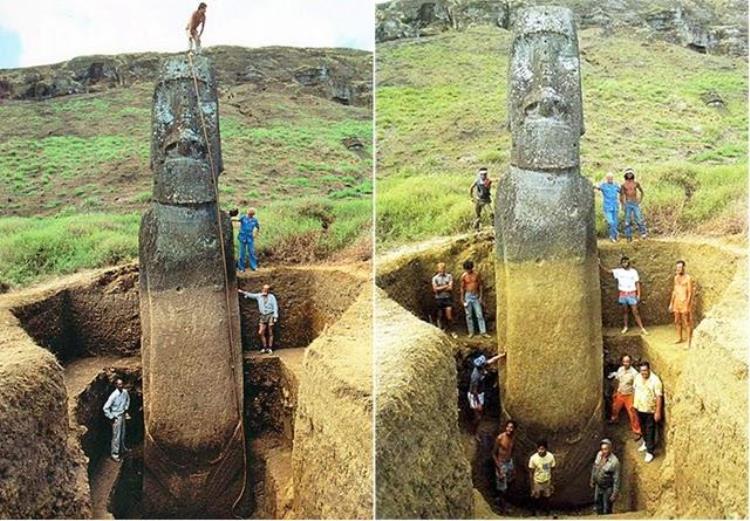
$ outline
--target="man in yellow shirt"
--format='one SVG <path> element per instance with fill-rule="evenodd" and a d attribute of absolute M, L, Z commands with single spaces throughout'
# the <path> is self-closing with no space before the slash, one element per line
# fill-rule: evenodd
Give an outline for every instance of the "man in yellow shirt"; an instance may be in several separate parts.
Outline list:
<path fill-rule="evenodd" d="M 661 421 L 663 413 L 663 387 L 660 378 L 651 371 L 649 362 L 645 361 L 640 364 L 640 374 L 634 379 L 634 394 L 633 405 L 636 410 L 643 437 L 643 441 L 637 450 L 646 452 L 644 460 L 647 464 L 654 459 L 657 423 Z"/>
<path fill-rule="evenodd" d="M 530 457 L 528 465 L 531 491 L 531 497 L 539 502 L 545 512 L 549 511 L 547 499 L 553 494 L 554 490 L 552 479 L 552 470 L 556 464 L 554 456 L 548 449 L 546 440 L 539 440 L 537 443 L 537 452 Z"/>

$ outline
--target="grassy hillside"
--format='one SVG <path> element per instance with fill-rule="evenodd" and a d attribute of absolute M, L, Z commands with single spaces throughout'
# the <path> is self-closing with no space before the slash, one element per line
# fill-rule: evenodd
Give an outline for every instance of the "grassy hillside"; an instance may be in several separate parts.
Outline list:
<path fill-rule="evenodd" d="M 37 101 L 2 101 L 0 109 L 0 201 L 0 280 L 14 285 L 25 284 L 47 276 L 137 258 L 137 234 L 139 217 L 150 201 L 152 177 L 149 164 L 152 81 L 136 81 L 128 86 Z M 220 85 L 220 120 L 225 170 L 220 179 L 220 195 L 223 208 L 255 206 L 264 231 L 258 245 L 262 257 L 279 262 L 320 259 L 368 238 L 371 219 L 372 125 L 370 108 L 343 105 L 278 82 L 262 89 L 252 83 Z M 332 221 L 327 233 L 322 232 L 321 221 Z M 361 149 L 351 148 L 351 139 L 363 144 Z"/>
<path fill-rule="evenodd" d="M 648 225 L 657 234 L 692 232 L 726 234 L 746 232 L 747 164 L 747 64 L 743 59 L 699 54 L 670 44 L 633 39 L 623 33 L 605 37 L 598 28 L 580 32 L 585 128 L 581 143 L 582 173 L 591 180 L 599 180 L 611 169 L 620 180 L 623 168 L 633 166 L 646 191 L 644 207 Z M 389 247 L 416 239 L 468 230 L 473 214 L 467 192 L 478 166 L 487 165 L 495 180 L 508 168 L 510 136 L 506 128 L 507 66 L 511 33 L 498 28 L 478 27 L 461 32 L 450 32 L 428 39 L 395 41 L 377 46 L 377 134 L 378 146 L 377 231 L 379 247 Z M 725 102 L 720 108 L 708 105 L 705 100 L 718 96 Z M 604 221 L 600 216 L 599 231 L 604 232 Z"/>

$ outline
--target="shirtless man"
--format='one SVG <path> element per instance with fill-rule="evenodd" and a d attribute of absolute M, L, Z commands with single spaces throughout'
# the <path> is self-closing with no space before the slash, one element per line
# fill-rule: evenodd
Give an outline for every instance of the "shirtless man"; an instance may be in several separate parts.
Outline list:
<path fill-rule="evenodd" d="M 465 270 L 461 277 L 461 301 L 464 306 L 469 337 L 474 336 L 474 326 L 472 314 L 476 315 L 476 317 L 480 332 L 483 337 L 489 337 L 486 331 L 486 326 L 482 311 L 483 297 L 483 284 L 480 274 L 474 270 L 474 263 L 470 259 L 462 263 Z"/>
<path fill-rule="evenodd" d="M 510 420 L 505 423 L 505 430 L 497 436 L 492 452 L 492 456 L 495 464 L 495 471 L 497 498 L 497 503 L 503 512 L 505 512 L 505 495 L 507 492 L 510 481 L 514 479 L 514 470 L 512 458 L 513 442 L 513 437 L 516 426 L 516 421 Z"/>
<path fill-rule="evenodd" d="M 202 1 L 195 12 L 193 12 L 185 29 L 186 29 L 187 35 L 189 39 L 189 52 L 192 52 L 193 42 L 195 42 L 196 52 L 199 55 L 201 51 L 201 43 L 200 38 L 204 30 L 206 17 L 205 15 L 207 4 Z M 198 28 L 200 25 L 200 32 L 198 32 Z"/>
<path fill-rule="evenodd" d="M 624 177 L 625 181 L 620 188 L 620 201 L 624 209 L 625 215 L 625 225 L 624 230 L 628 242 L 632 241 L 632 222 L 634 219 L 638 228 L 641 240 L 647 238 L 647 232 L 640 206 L 640 204 L 644 196 L 644 192 L 639 182 L 635 181 L 635 175 L 633 169 L 629 168 L 625 170 Z M 640 197 L 637 193 L 640 192 Z"/>
<path fill-rule="evenodd" d="M 692 331 L 692 307 L 694 294 L 692 278 L 685 271 L 685 261 L 679 259 L 676 263 L 676 274 L 674 278 L 674 286 L 669 306 L 669 311 L 674 314 L 675 325 L 678 336 L 677 344 L 681 343 L 687 340 L 687 347 L 691 347 Z M 686 335 L 686 339 L 682 338 Z"/>

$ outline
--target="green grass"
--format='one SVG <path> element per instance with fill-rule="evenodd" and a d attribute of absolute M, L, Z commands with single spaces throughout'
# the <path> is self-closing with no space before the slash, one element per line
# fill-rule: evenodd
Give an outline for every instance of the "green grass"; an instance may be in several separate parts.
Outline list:
<path fill-rule="evenodd" d="M 10 217 L 0 218 L 0 281 L 16 286 L 22 286 L 89 268 L 96 268 L 137 259 L 140 214 L 75 213 L 61 214 L 44 218 Z M 331 200 L 319 196 L 289 201 L 271 203 L 259 208 L 258 216 L 263 230 L 256 243 L 259 256 L 272 256 L 277 259 L 304 254 L 306 260 L 321 259 L 352 244 L 362 237 L 370 233 L 372 204 L 370 198 Z M 321 217 L 330 222 L 327 233 L 322 233 Z M 295 251 L 301 247 L 311 251 Z M 301 237 L 306 239 L 301 243 L 297 240 Z"/>
<path fill-rule="evenodd" d="M 579 33 L 586 132 L 581 141 L 581 172 L 592 181 L 602 179 L 608 170 L 620 174 L 626 165 L 634 167 L 647 192 L 643 207 L 648 221 L 656 233 L 678 233 L 699 230 L 703 233 L 732 233 L 740 216 L 744 216 L 747 192 L 747 62 L 740 58 L 701 55 L 664 42 L 644 42 L 622 34 L 603 38 L 599 29 Z M 507 129 L 507 74 L 510 33 L 496 28 L 478 27 L 459 32 L 450 32 L 415 43 L 407 40 L 378 45 L 377 132 L 378 147 L 377 188 L 377 241 L 380 249 L 419 239 L 468 231 L 474 208 L 467 192 L 478 166 L 489 166 L 492 179 L 497 179 L 509 166 L 510 135 Z M 726 103 L 722 110 L 707 106 L 700 97 L 708 91 L 716 91 Z M 685 194 L 684 182 L 696 184 L 688 199 Z M 603 232 L 602 218 L 596 227 Z"/>
<path fill-rule="evenodd" d="M 74 215 L 46 218 L 33 218 L 13 217 L 0 219 L 0 280 L 13 285 L 25 285 L 35 281 L 75 272 L 81 269 L 105 266 L 137 258 L 137 236 L 140 217 L 136 215 L 78 214 Z"/>

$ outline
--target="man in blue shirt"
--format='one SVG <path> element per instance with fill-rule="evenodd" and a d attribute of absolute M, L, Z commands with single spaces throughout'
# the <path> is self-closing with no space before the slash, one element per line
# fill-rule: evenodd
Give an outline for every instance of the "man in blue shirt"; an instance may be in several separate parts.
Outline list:
<path fill-rule="evenodd" d="M 255 253 L 254 242 L 255 235 L 260 232 L 259 223 L 256 217 L 254 208 L 249 208 L 246 215 L 238 219 L 240 226 L 240 230 L 238 235 L 239 247 L 239 261 L 238 265 L 239 271 L 244 272 L 246 267 L 246 258 L 249 262 L 250 270 L 256 271 L 258 265 L 257 257 Z"/>
<path fill-rule="evenodd" d="M 618 223 L 620 186 L 614 182 L 612 172 L 606 174 L 606 180 L 598 185 L 593 186 L 595 190 L 599 190 L 602 194 L 603 200 L 603 212 L 609 228 L 609 237 L 612 242 L 616 242 L 618 238 Z"/>
<path fill-rule="evenodd" d="M 279 312 L 278 304 L 276 298 L 270 291 L 271 286 L 267 284 L 263 286 L 261 293 L 252 293 L 239 290 L 237 291 L 246 298 L 256 299 L 260 315 L 258 332 L 261 339 L 262 347 L 261 352 L 271 354 L 273 351 L 273 327 L 278 320 Z M 266 331 L 268 334 L 268 340 L 266 340 Z"/>
<path fill-rule="evenodd" d="M 130 418 L 127 413 L 130 403 L 128 391 L 124 387 L 123 380 L 118 378 L 115 382 L 115 390 L 111 393 L 103 407 L 104 414 L 112 423 L 112 428 L 113 432 L 111 444 L 111 458 L 115 461 L 120 461 L 120 454 L 126 450 L 125 445 L 125 420 Z"/>

